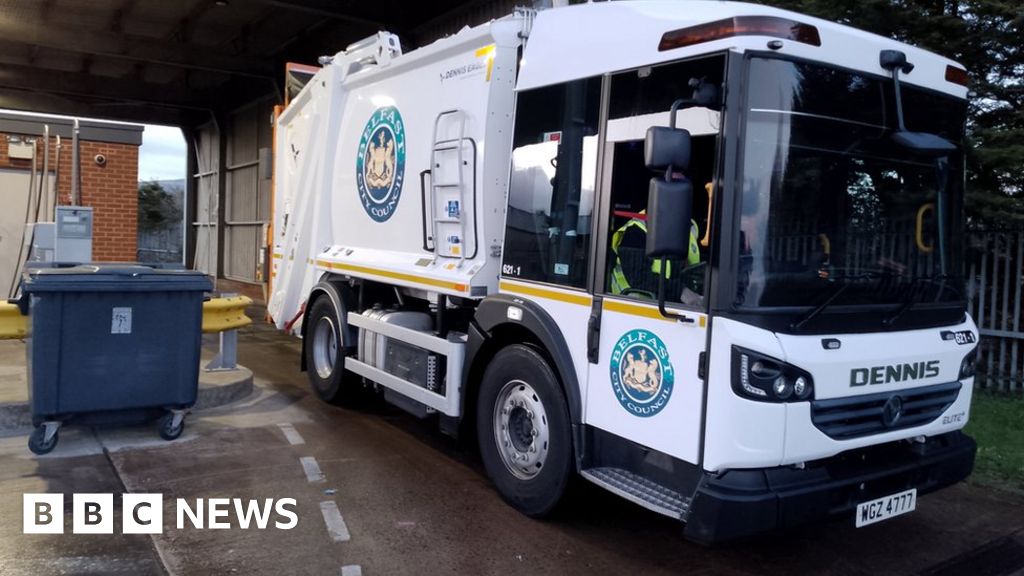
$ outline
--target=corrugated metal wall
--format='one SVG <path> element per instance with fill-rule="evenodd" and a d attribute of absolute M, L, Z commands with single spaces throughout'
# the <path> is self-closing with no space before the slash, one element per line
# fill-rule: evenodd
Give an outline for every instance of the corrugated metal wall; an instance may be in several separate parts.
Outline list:
<path fill-rule="evenodd" d="M 273 103 L 270 99 L 264 99 L 230 113 L 228 120 L 226 191 L 224 276 L 229 279 L 250 282 L 264 282 L 264 253 L 265 225 L 269 222 L 270 204 L 270 179 L 260 177 L 260 149 L 272 149 L 272 129 L 271 122 Z"/>
<path fill-rule="evenodd" d="M 193 176 L 195 191 L 194 219 L 192 225 L 195 230 L 195 241 L 194 268 L 217 277 L 221 274 L 217 266 L 218 260 L 218 225 L 219 203 L 218 183 L 219 165 L 217 126 L 211 122 L 200 127 L 196 133 L 195 149 L 197 171 Z"/>

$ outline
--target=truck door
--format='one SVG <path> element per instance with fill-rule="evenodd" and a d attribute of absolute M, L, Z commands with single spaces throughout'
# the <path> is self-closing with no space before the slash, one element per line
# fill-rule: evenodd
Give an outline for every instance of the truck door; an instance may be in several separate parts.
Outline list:
<path fill-rule="evenodd" d="M 704 387 L 699 369 L 707 344 L 708 320 L 704 295 L 709 247 L 700 242 L 708 230 L 710 187 L 714 176 L 719 123 L 718 112 L 701 107 L 680 112 L 678 125 L 691 131 L 693 152 L 690 166 L 679 175 L 691 179 L 695 188 L 694 222 L 678 223 L 691 229 L 693 239 L 690 257 L 662 264 L 645 257 L 647 192 L 652 173 L 644 167 L 644 136 L 649 125 L 668 125 L 668 113 L 673 101 L 691 96 L 690 78 L 722 78 L 725 58 L 715 57 L 625 72 L 610 77 L 603 148 L 601 187 L 601 224 L 597 234 L 598 267 L 593 279 L 595 298 L 589 330 L 590 348 L 586 420 L 589 425 L 688 462 L 699 463 Z M 667 308 L 685 316 L 690 322 L 664 318 L 658 310 L 656 294 L 659 274 L 665 277 Z"/>

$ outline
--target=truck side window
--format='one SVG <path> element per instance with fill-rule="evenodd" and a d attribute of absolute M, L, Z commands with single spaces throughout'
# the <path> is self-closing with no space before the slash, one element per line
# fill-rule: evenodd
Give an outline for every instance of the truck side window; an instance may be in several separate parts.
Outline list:
<path fill-rule="evenodd" d="M 586 281 L 593 209 L 600 97 L 600 78 L 590 78 L 522 92 L 518 95 L 502 275 L 511 277 L 582 288 Z"/>
<path fill-rule="evenodd" d="M 648 185 L 654 174 L 644 165 L 644 137 L 649 126 L 668 126 L 670 108 L 675 100 L 691 98 L 693 92 L 692 79 L 722 86 L 726 61 L 722 55 L 627 71 L 612 76 L 604 163 L 610 167 L 610 205 L 606 250 L 605 291 L 609 294 L 644 300 L 655 300 L 659 275 L 665 275 L 666 300 L 702 308 L 710 243 L 706 246 L 700 241 L 707 235 L 709 190 L 714 177 L 716 152 L 721 119 L 718 110 L 700 107 L 685 108 L 678 113 L 677 126 L 689 130 L 692 136 L 690 166 L 676 174 L 675 178 L 688 178 L 694 186 L 693 222 L 679 222 L 691 232 L 690 252 L 686 258 L 667 262 L 665 266 L 646 257 L 646 216 Z"/>

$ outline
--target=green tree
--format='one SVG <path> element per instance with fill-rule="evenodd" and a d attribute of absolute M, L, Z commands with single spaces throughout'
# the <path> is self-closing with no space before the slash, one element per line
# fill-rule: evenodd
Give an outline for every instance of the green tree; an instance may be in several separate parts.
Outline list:
<path fill-rule="evenodd" d="M 1024 71 L 1024 4 L 1019 0 L 754 0 L 849 25 L 927 49 L 958 61 L 967 68 L 970 76 L 970 99 L 968 123 L 968 184 L 967 211 L 972 225 L 982 226 L 1024 225 Z"/>
<path fill-rule="evenodd" d="M 140 182 L 138 193 L 138 226 L 141 231 L 155 231 L 180 222 L 182 215 L 181 208 L 172 195 L 167 192 L 158 181 Z"/>

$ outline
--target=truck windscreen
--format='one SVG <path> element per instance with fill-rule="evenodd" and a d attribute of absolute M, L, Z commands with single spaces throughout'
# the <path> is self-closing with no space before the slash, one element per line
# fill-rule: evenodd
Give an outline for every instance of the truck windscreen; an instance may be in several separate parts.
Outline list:
<path fill-rule="evenodd" d="M 963 138 L 966 102 L 904 84 L 902 96 L 908 130 L 935 133 L 958 145 L 958 152 L 938 159 L 920 156 L 894 143 L 891 136 L 897 126 L 893 80 L 810 63 L 771 58 L 751 58 L 742 161 L 739 255 L 735 302 L 737 309 L 790 308 L 796 321 L 815 308 L 876 307 L 881 321 L 912 308 L 947 308 L 963 302 L 962 255 Z"/>

